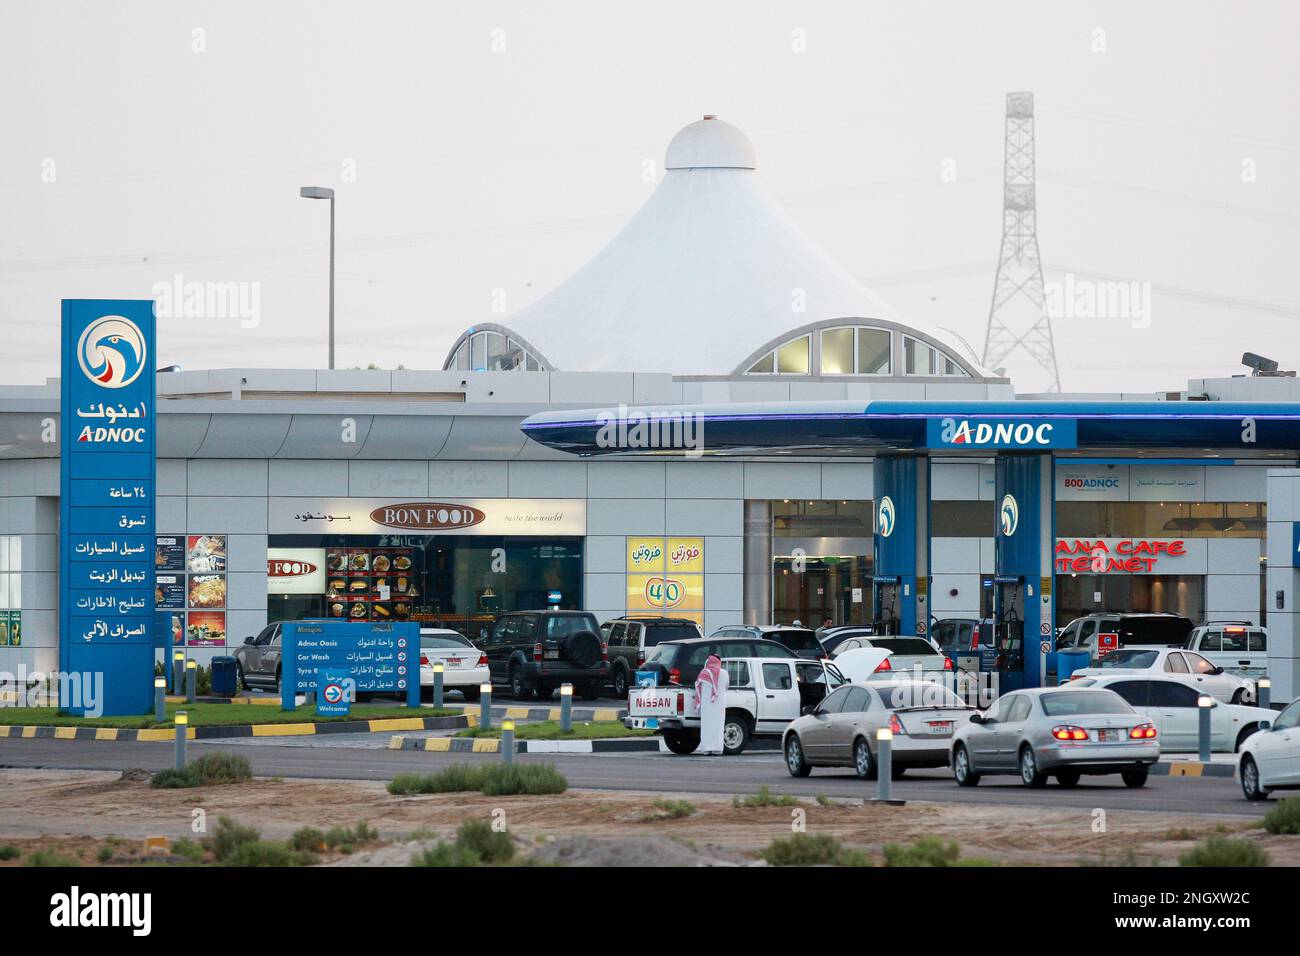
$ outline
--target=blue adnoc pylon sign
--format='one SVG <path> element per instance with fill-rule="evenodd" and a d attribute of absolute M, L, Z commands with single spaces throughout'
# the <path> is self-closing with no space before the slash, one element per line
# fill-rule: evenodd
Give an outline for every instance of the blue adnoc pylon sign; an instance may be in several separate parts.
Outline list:
<path fill-rule="evenodd" d="M 64 300 L 62 306 L 61 404 L 60 409 L 61 468 L 59 553 L 60 575 L 60 659 L 62 700 L 72 714 L 99 711 L 108 716 L 149 713 L 153 703 L 153 671 L 156 419 L 155 318 L 151 300 Z"/>

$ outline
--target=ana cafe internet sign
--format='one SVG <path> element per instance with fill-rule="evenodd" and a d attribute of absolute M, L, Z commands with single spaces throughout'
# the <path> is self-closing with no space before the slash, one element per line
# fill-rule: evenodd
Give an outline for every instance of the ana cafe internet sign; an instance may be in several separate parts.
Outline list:
<path fill-rule="evenodd" d="M 1181 539 L 1058 539 L 1055 552 L 1056 571 L 1062 573 L 1154 573 L 1162 557 L 1181 557 L 1187 554 L 1185 541 Z"/>

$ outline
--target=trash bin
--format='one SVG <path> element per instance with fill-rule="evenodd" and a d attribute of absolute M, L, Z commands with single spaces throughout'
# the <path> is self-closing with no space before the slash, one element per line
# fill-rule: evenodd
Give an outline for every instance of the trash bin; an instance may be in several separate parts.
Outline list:
<path fill-rule="evenodd" d="M 1086 650 L 1062 650 L 1057 653 L 1057 665 L 1058 683 L 1063 684 L 1067 683 L 1074 671 L 1091 666 L 1091 653 Z"/>
<path fill-rule="evenodd" d="M 233 697 L 237 691 L 237 670 L 236 659 L 232 656 L 214 656 L 211 660 L 211 691 L 214 696 Z"/>

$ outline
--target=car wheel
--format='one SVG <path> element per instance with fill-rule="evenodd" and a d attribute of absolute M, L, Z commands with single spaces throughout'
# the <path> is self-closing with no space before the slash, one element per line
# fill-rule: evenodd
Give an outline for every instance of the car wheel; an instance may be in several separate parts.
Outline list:
<path fill-rule="evenodd" d="M 787 737 L 785 747 L 785 760 L 788 772 L 793 777 L 807 777 L 812 769 L 805 759 L 800 739 L 796 733 L 789 733 Z"/>
<path fill-rule="evenodd" d="M 1039 788 L 1044 786 L 1046 782 L 1046 776 L 1039 771 L 1032 747 L 1026 745 L 1021 748 L 1019 764 L 1022 783 L 1026 786 L 1032 788 Z"/>
<path fill-rule="evenodd" d="M 554 688 L 550 687 L 539 682 L 533 689 L 533 693 L 540 701 L 548 701 L 553 694 Z M 525 690 L 525 695 L 528 693 Z"/>
<path fill-rule="evenodd" d="M 1146 766 L 1143 766 L 1124 771 L 1120 774 L 1125 785 L 1130 788 L 1139 788 L 1144 786 L 1148 780 L 1149 770 Z"/>
<path fill-rule="evenodd" d="M 700 740 L 699 735 L 695 733 L 666 732 L 662 735 L 670 752 L 679 755 L 688 755 L 692 753 L 698 748 Z"/>
<path fill-rule="evenodd" d="M 1244 688 L 1238 688 L 1233 694 L 1230 702 L 1235 705 L 1242 705 L 1246 703 L 1246 692 Z"/>
<path fill-rule="evenodd" d="M 1270 791 L 1261 786 L 1258 768 L 1254 760 L 1250 755 L 1246 755 L 1243 759 L 1240 766 L 1240 777 L 1242 790 L 1246 799 L 1252 801 L 1263 800 L 1268 798 Z"/>
<path fill-rule="evenodd" d="M 1079 783 L 1081 778 L 1080 772 L 1076 770 L 1062 770 L 1055 775 L 1058 783 L 1061 787 L 1070 788 L 1076 787 Z"/>
<path fill-rule="evenodd" d="M 737 755 L 743 752 L 750 739 L 750 728 L 747 720 L 739 714 L 726 714 L 723 730 L 723 747 L 725 755 Z"/>
<path fill-rule="evenodd" d="M 628 695 L 628 681 L 626 671 L 622 668 L 618 668 L 613 675 L 612 680 L 613 693 L 615 697 L 624 698 Z"/>
<path fill-rule="evenodd" d="M 599 699 L 600 695 L 600 685 L 595 682 L 579 686 L 579 694 L 582 699 L 590 701 Z M 548 692 L 547 697 L 550 696 Z"/>
<path fill-rule="evenodd" d="M 891 779 L 894 780 L 902 779 L 905 775 L 907 771 L 907 767 L 891 763 Z"/>
<path fill-rule="evenodd" d="M 975 773 L 967 750 L 964 745 L 958 744 L 954 751 L 952 766 L 955 779 L 959 786 L 968 787 L 975 787 L 979 782 L 980 778 L 979 774 Z"/>
<path fill-rule="evenodd" d="M 465 700 L 468 702 L 475 702 L 479 700 L 481 692 L 479 686 L 467 686 L 461 689 Z"/>
<path fill-rule="evenodd" d="M 510 668 L 508 674 L 508 691 L 511 697 L 518 699 L 522 699 L 530 693 L 528 688 L 524 681 L 520 668 L 516 665 Z"/>
<path fill-rule="evenodd" d="M 853 752 L 854 769 L 859 779 L 874 780 L 877 776 L 877 770 L 874 758 L 865 739 L 860 737 L 854 741 Z"/>

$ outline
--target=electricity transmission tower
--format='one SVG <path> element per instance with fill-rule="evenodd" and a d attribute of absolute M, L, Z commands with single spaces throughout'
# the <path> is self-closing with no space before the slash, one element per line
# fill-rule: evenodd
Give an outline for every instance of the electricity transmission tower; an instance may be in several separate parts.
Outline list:
<path fill-rule="evenodd" d="M 1004 366 L 1007 358 L 1022 349 L 1048 376 L 1047 392 L 1060 392 L 1060 380 L 1050 319 L 1046 308 L 1043 277 L 1036 228 L 1033 93 L 1019 92 L 1006 95 L 1003 226 L 1000 253 L 987 328 L 982 364 L 990 370 Z"/>

